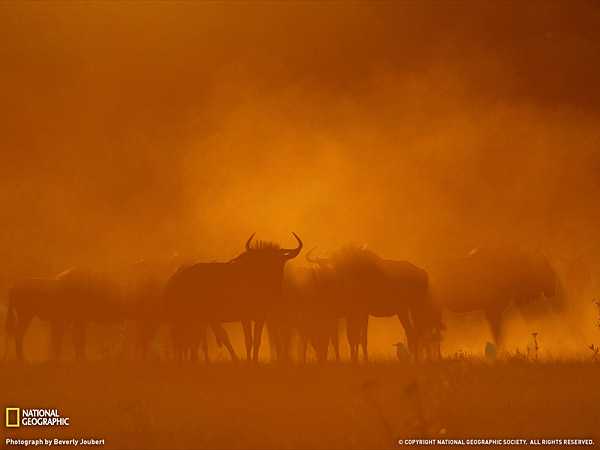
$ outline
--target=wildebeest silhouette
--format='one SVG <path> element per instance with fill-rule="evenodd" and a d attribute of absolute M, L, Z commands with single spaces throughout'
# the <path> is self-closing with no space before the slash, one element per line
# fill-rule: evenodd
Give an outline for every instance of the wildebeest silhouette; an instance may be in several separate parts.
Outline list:
<path fill-rule="evenodd" d="M 165 316 L 163 298 L 165 286 L 169 278 L 181 267 L 185 265 L 182 257 L 176 254 L 168 258 L 147 258 L 141 259 L 125 270 L 125 277 L 124 284 L 132 306 L 133 344 L 133 355 L 142 359 L 147 359 L 149 355 L 150 345 L 157 334 L 160 327 L 168 322 Z M 173 353 L 182 355 L 182 348 L 191 337 L 184 334 L 179 335 L 175 334 L 173 338 Z"/>
<path fill-rule="evenodd" d="M 351 360 L 357 362 L 359 347 L 362 348 L 364 360 L 368 360 L 367 339 L 369 316 L 380 317 L 398 316 L 406 334 L 409 348 L 414 357 L 418 358 L 428 339 L 439 336 L 439 331 L 442 327 L 441 318 L 431 299 L 427 272 L 406 261 L 384 260 L 368 249 L 355 246 L 347 246 L 331 254 L 330 258 L 313 259 L 331 278 L 330 295 L 336 297 L 335 305 L 343 305 L 343 314 L 347 322 L 347 336 L 350 347 Z"/>
<path fill-rule="evenodd" d="M 173 326 L 189 330 L 208 323 L 215 332 L 218 341 L 222 340 L 228 347 L 234 359 L 235 354 L 221 325 L 225 322 L 241 322 L 244 328 L 247 358 L 258 361 L 262 333 L 265 322 L 282 298 L 282 289 L 283 273 L 285 263 L 299 254 L 303 245 L 299 237 L 293 233 L 299 245 L 293 249 L 281 248 L 277 245 L 269 242 L 259 241 L 252 246 L 253 233 L 247 241 L 245 251 L 235 258 L 228 262 L 197 263 L 180 269 L 169 279 L 165 291 L 165 314 L 171 319 Z M 253 322 L 254 330 L 250 329 Z"/>
<path fill-rule="evenodd" d="M 526 320 L 552 312 L 558 312 L 564 307 L 565 299 L 561 281 L 547 257 L 540 253 L 528 251 L 511 246 L 476 248 L 465 257 L 455 259 L 446 263 L 444 268 L 437 271 L 433 282 L 435 302 L 453 312 L 460 312 L 484 311 L 496 344 L 501 345 L 503 332 L 503 314 L 510 304 L 514 304 Z"/>
<path fill-rule="evenodd" d="M 343 309 L 335 303 L 338 298 L 331 289 L 333 279 L 328 268 L 313 264 L 313 267 L 287 267 L 284 280 L 284 301 L 279 314 L 276 314 L 273 320 L 275 327 L 270 325 L 269 332 L 274 328 L 279 329 L 278 353 L 284 353 L 283 360 L 289 359 L 289 346 L 292 330 L 296 331 L 300 339 L 300 360 L 305 363 L 307 349 L 309 345 L 314 349 L 318 362 L 326 362 L 330 343 L 333 348 L 336 361 L 340 359 L 338 330 L 339 319 L 343 317 Z M 307 254 L 307 261 L 315 263 L 313 259 Z"/>
<path fill-rule="evenodd" d="M 93 322 L 112 322 L 122 320 L 130 314 L 116 285 L 90 271 L 76 268 L 65 271 L 54 278 L 29 278 L 22 280 L 9 289 L 6 328 L 8 334 L 14 335 L 17 359 L 24 360 L 23 341 L 31 320 L 35 317 L 50 323 L 51 335 L 52 357 L 59 358 L 62 338 L 67 327 L 72 328 L 76 359 L 82 359 L 85 355 L 85 338 L 87 325 Z"/>

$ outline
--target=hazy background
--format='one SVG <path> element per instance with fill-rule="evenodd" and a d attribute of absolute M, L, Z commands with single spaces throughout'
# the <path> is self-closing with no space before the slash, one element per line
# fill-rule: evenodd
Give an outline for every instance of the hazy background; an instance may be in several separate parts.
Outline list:
<path fill-rule="evenodd" d="M 557 261 L 578 259 L 596 273 L 600 216 L 600 6 L 595 2 L 539 2 L 257 3 L 116 3 L 0 3 L 0 237 L 2 286 L 23 275 L 49 275 L 79 263 L 107 267 L 157 255 L 181 254 L 203 259 L 225 259 L 238 254 L 250 233 L 292 247 L 291 231 L 296 231 L 309 247 L 317 244 L 324 252 L 347 242 L 365 243 L 386 257 L 407 259 L 426 266 L 433 259 L 466 253 L 475 246 L 512 240 L 544 251 Z M 581 301 L 587 326 L 591 334 L 591 297 Z"/>

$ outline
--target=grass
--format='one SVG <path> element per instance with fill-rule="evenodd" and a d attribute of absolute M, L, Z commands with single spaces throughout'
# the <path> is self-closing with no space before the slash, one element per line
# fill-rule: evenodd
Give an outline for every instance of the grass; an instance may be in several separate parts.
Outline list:
<path fill-rule="evenodd" d="M 0 405 L 36 408 L 57 408 L 72 420 L 69 428 L 3 430 L 4 437 L 26 437 L 105 438 L 107 448 L 194 449 L 198 448 L 271 449 L 394 448 L 397 438 L 528 438 L 537 439 L 592 438 L 600 443 L 600 365 L 574 361 L 534 362 L 509 358 L 492 365 L 469 357 L 420 366 L 384 362 L 355 366 L 349 364 L 315 365 L 288 367 L 221 364 L 203 365 L 165 363 L 144 365 L 110 362 L 19 365 L 11 361 L 0 366 Z"/>

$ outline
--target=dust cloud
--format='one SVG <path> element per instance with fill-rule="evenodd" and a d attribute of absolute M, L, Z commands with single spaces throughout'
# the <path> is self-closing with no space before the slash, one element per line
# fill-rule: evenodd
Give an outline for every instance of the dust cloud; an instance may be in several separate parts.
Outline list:
<path fill-rule="evenodd" d="M 600 172 L 600 8 L 594 2 L 418 3 L 49 3 L 3 3 L 0 7 L 1 98 L 0 125 L 1 278 L 3 289 L 17 277 L 54 274 L 70 266 L 118 267 L 147 257 L 177 254 L 200 260 L 224 260 L 238 254 L 250 233 L 291 246 L 291 230 L 325 253 L 349 242 L 365 244 L 386 258 L 406 259 L 426 267 L 437 260 L 465 254 L 474 247 L 512 242 L 545 252 L 565 275 L 577 263 L 594 275 L 570 312 L 586 338 L 594 332 L 592 299 L 597 285 Z M 395 323 L 375 336 L 390 353 L 401 327 Z"/>

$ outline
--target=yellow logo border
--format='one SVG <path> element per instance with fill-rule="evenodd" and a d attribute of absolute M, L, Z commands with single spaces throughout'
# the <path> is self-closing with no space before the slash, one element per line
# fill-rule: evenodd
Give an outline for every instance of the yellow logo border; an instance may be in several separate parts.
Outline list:
<path fill-rule="evenodd" d="M 20 408 L 16 407 L 6 407 L 5 410 L 5 426 L 8 428 L 15 428 L 20 427 Z M 10 423 L 9 417 L 10 417 L 9 411 L 10 412 L 12 411 L 16 411 L 16 416 L 17 418 L 16 423 Z"/>

